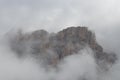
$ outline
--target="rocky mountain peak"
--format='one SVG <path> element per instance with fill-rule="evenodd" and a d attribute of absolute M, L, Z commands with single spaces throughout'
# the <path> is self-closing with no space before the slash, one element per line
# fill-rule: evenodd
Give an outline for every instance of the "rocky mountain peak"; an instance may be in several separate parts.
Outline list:
<path fill-rule="evenodd" d="M 110 54 L 103 51 L 103 48 L 97 43 L 96 39 L 95 34 L 86 27 L 82 27 L 78 26 L 79 27 L 69 27 L 53 35 L 44 30 L 38 30 L 28 34 L 23 34 L 15 36 L 15 40 L 13 39 L 16 43 L 14 43 L 14 45 L 10 45 L 11 49 L 17 53 L 20 54 L 24 55 L 24 54 L 28 53 L 28 54 L 36 55 L 38 58 L 42 56 L 45 60 L 46 61 L 51 64 L 55 64 L 60 60 L 65 57 L 70 55 L 73 54 L 77 53 L 84 48 L 85 48 L 86 45 L 90 47 L 93 50 L 94 54 L 93 54 L 95 58 L 97 63 L 101 65 L 101 60 L 103 63 L 107 63 L 111 64 L 115 63 L 115 62 L 117 58 L 115 54 L 113 53 Z M 54 57 L 53 54 L 51 57 L 51 53 L 53 53 L 54 53 Z M 22 40 L 18 40 L 21 39 L 21 35 L 22 36 Z M 27 51 L 29 47 L 29 53 Z M 13 43 L 10 42 L 10 44 L 13 44 Z M 17 36 L 17 40 L 16 38 Z"/>

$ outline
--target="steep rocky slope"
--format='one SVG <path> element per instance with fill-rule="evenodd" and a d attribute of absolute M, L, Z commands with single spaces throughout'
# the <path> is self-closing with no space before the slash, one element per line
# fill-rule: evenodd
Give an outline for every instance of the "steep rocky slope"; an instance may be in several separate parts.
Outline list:
<path fill-rule="evenodd" d="M 107 63 L 107 64 L 111 64 L 115 63 L 116 59 L 117 59 L 116 54 L 112 53 L 108 53 L 104 52 L 102 47 L 97 43 L 96 39 L 95 34 L 86 27 L 70 27 L 68 28 L 63 30 L 57 33 L 51 33 L 51 34 L 44 30 L 38 30 L 31 33 L 29 33 L 23 34 L 22 31 L 18 31 L 14 36 L 9 39 L 11 49 L 16 52 L 18 56 L 22 57 L 28 54 L 30 54 L 36 56 L 36 58 L 41 59 L 42 57 L 42 60 L 49 64 L 55 64 L 63 58 L 72 54 L 78 53 L 81 50 L 87 46 L 88 46 L 93 50 L 94 54 L 93 54 L 96 60 L 96 63 L 100 65 L 103 65 Z"/>

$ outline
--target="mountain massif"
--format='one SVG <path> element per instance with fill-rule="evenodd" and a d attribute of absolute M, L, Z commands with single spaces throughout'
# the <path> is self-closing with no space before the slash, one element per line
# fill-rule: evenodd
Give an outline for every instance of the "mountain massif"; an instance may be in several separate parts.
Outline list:
<path fill-rule="evenodd" d="M 22 33 L 22 31 L 19 31 L 15 34 L 9 38 L 9 44 L 11 49 L 20 57 L 21 57 L 25 56 L 29 54 L 34 56 L 35 57 L 39 59 L 42 59 L 42 61 L 50 65 L 56 65 L 59 61 L 65 57 L 73 54 L 77 54 L 80 50 L 84 49 L 86 46 L 90 48 L 94 52 L 93 55 L 96 61 L 96 63 L 102 67 L 101 65 L 105 65 L 104 66 L 104 68 L 106 64 L 110 64 L 111 65 L 115 63 L 117 59 L 117 58 L 116 54 L 112 53 L 108 53 L 104 52 L 104 51 L 101 45 L 98 44 L 96 40 L 95 33 L 94 33 L 86 27 L 82 27 L 78 26 L 80 27 L 68 27 L 68 28 L 61 31 L 57 33 L 48 33 L 47 31 L 43 30 L 39 30 L 28 33 Z"/>

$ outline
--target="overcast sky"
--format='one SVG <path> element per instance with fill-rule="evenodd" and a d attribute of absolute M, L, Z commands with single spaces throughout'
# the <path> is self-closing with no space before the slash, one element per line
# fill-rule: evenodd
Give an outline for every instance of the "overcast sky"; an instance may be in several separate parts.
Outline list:
<path fill-rule="evenodd" d="M 23 28 L 28 31 L 39 29 L 44 29 L 50 32 L 56 32 L 70 26 L 86 26 L 88 27 L 95 32 L 96 32 L 97 38 L 100 43 L 106 47 L 115 51 L 119 51 L 120 52 L 119 48 L 120 48 L 120 24 L 120 0 L 0 0 L 0 30 L 1 34 L 2 34 L 14 28 Z"/>

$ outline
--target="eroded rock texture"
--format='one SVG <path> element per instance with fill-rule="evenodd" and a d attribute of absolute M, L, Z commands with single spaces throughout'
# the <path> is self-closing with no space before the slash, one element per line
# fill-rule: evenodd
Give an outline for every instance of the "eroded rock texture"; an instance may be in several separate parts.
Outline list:
<path fill-rule="evenodd" d="M 57 33 L 53 33 L 51 34 L 44 30 L 38 30 L 31 33 L 28 33 L 24 34 L 20 31 L 13 37 L 8 41 L 10 41 L 10 45 L 11 49 L 17 53 L 18 55 L 22 57 L 23 56 L 29 54 L 35 55 L 37 58 L 41 58 L 45 61 L 50 64 L 57 64 L 57 62 L 63 58 L 72 54 L 76 54 L 77 53 L 84 48 L 86 47 L 84 46 L 89 46 L 93 51 L 94 52 L 93 54 L 96 60 L 96 61 L 99 65 L 107 63 L 107 64 L 111 64 L 115 63 L 115 62 L 117 58 L 115 54 L 113 53 L 108 53 L 104 52 L 102 47 L 96 42 L 96 39 L 95 34 L 86 27 L 70 27 L 68 28 L 63 30 Z"/>

